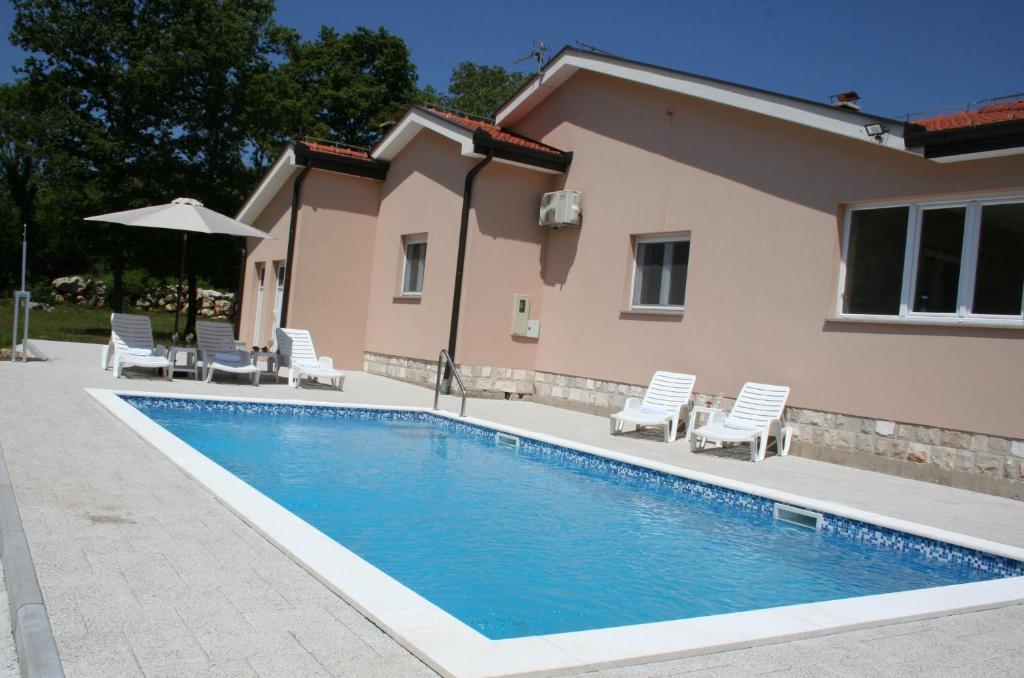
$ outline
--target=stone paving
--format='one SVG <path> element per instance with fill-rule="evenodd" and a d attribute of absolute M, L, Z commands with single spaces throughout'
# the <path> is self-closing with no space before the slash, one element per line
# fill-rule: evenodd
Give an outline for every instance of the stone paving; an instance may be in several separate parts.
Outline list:
<path fill-rule="evenodd" d="M 211 385 L 182 379 L 170 383 L 142 375 L 119 381 L 99 369 L 99 346 L 40 342 L 52 362 L 22 364 L 0 363 L 0 444 L 7 461 L 67 676 L 431 676 L 427 667 L 277 550 L 86 395 L 83 387 L 429 406 L 433 393 L 419 387 L 359 372 L 349 374 L 344 394 L 324 389 L 292 390 L 283 385 L 248 386 L 229 379 Z M 691 454 L 683 440 L 667 446 L 652 436 L 609 437 L 606 419 L 522 401 L 473 400 L 468 409 L 471 415 L 496 421 L 1024 547 L 1024 503 L 794 457 L 772 458 L 755 465 L 728 454 Z M 602 672 L 601 676 L 738 675 L 807 676 L 1024 675 L 1024 605 Z"/>
<path fill-rule="evenodd" d="M 9 605 L 5 579 L 3 577 L 2 565 L 0 567 L 0 678 L 15 678 L 20 675 L 19 667 L 12 629 L 12 622 L 9 612 Z"/>

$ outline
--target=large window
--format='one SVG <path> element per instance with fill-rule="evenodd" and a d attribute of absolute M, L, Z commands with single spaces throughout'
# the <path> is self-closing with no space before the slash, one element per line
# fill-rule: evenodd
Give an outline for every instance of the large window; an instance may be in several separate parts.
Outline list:
<path fill-rule="evenodd" d="M 887 316 L 910 319 L 1001 321 L 1024 320 L 1024 198 L 939 203 L 924 203 L 849 210 L 845 232 L 844 255 L 845 277 L 841 302 L 841 313 L 848 315 Z"/>
<path fill-rule="evenodd" d="M 640 310 L 682 310 L 685 303 L 685 292 L 690 244 L 688 236 L 674 235 L 675 236 L 637 237 L 635 248 L 635 269 L 632 293 L 632 308 Z"/>
<path fill-rule="evenodd" d="M 404 236 L 403 241 L 404 256 L 403 258 L 402 295 L 409 296 L 417 296 L 422 295 L 426 254 L 427 241 L 425 236 Z"/>

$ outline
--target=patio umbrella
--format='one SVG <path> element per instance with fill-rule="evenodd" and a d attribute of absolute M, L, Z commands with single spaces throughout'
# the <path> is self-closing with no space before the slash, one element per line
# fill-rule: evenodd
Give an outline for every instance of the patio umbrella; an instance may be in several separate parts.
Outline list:
<path fill-rule="evenodd" d="M 189 198 L 178 198 L 167 204 L 147 207 L 95 216 L 85 217 L 85 220 L 116 223 L 131 226 L 170 229 L 183 231 L 181 257 L 175 314 L 174 337 L 177 341 L 179 319 L 187 248 L 188 232 L 194 232 L 212 234 L 223 234 L 244 237 L 271 238 L 267 233 L 205 207 L 199 201 Z"/>

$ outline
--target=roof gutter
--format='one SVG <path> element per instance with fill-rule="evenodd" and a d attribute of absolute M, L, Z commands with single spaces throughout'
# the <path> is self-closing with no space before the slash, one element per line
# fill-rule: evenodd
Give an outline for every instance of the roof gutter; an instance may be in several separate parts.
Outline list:
<path fill-rule="evenodd" d="M 565 172 L 571 163 L 573 156 L 573 152 L 562 152 L 558 154 L 550 152 L 545 152 L 495 139 L 485 131 L 477 129 L 473 135 L 474 152 L 484 156 L 491 152 L 494 158 L 554 171 L 559 172 Z"/>
<path fill-rule="evenodd" d="M 461 306 L 462 287 L 468 232 L 469 213 L 471 208 L 473 187 L 475 179 L 481 170 L 494 159 L 494 149 L 488 149 L 485 157 L 468 171 L 465 178 L 459 236 L 449 337 L 447 350 L 452 362 L 455 362 L 458 328 Z M 450 392 L 451 378 L 451 366 L 446 362 L 445 367 L 444 381 L 442 387 L 444 393 Z"/>
<path fill-rule="evenodd" d="M 295 160 L 297 164 L 311 168 L 324 170 L 383 181 L 386 177 L 389 163 L 385 161 L 370 158 L 366 159 L 320 152 L 309 148 L 306 144 L 300 142 L 295 144 Z"/>
<path fill-rule="evenodd" d="M 285 267 L 283 295 L 279 326 L 286 327 L 291 287 L 294 250 L 298 221 L 298 212 L 301 207 L 301 190 L 305 179 L 311 169 L 311 165 L 306 165 L 293 183 L 290 220 Z"/>
<path fill-rule="evenodd" d="M 1020 147 L 1024 146 L 1024 119 L 1015 119 L 1007 121 L 991 123 L 969 127 L 952 128 L 944 130 L 928 131 L 921 125 L 907 124 L 904 139 L 907 147 L 923 147 L 925 157 L 931 159 L 941 158 L 966 154 L 996 151 Z"/>

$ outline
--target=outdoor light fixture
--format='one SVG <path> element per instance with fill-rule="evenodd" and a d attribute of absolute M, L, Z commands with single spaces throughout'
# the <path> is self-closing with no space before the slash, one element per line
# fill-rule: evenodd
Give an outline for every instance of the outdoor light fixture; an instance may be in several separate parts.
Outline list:
<path fill-rule="evenodd" d="M 876 122 L 877 123 L 870 123 L 865 125 L 864 128 L 868 136 L 874 138 L 877 142 L 881 143 L 883 137 L 889 130 L 881 124 Z"/>

